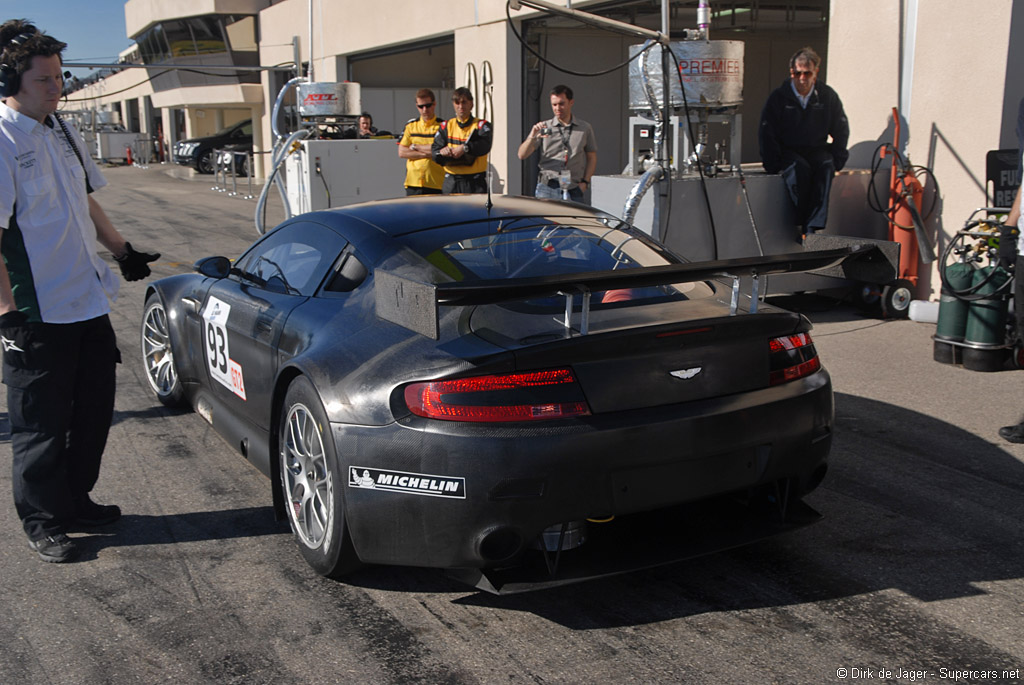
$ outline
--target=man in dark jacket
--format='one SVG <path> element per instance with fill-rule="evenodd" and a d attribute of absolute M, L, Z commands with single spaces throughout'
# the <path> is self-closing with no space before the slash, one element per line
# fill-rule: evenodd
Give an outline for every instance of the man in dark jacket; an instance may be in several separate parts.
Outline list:
<path fill-rule="evenodd" d="M 849 125 L 839 96 L 828 85 L 816 82 L 821 59 L 812 48 L 803 47 L 790 58 L 790 78 L 770 94 L 762 112 L 759 130 L 759 144 L 763 167 L 769 174 L 781 173 L 797 212 L 797 220 L 801 234 L 812 233 L 825 227 L 831 183 L 835 172 L 843 168 L 848 158 Z"/>

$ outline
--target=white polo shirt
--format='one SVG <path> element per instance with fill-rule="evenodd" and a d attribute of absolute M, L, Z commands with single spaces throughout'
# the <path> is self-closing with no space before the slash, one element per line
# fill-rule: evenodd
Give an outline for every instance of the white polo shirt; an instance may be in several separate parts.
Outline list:
<path fill-rule="evenodd" d="M 89 215 L 88 198 L 83 167 L 58 123 L 50 116 L 51 128 L 0 103 L 0 229 L 4 229 L 0 247 L 10 275 L 18 309 L 26 312 L 31 319 L 51 323 L 69 323 L 88 320 L 109 313 L 109 298 L 116 298 L 120 283 L 97 253 L 96 229 Z M 68 126 L 87 169 L 90 184 L 94 190 L 107 184 L 80 136 Z"/>

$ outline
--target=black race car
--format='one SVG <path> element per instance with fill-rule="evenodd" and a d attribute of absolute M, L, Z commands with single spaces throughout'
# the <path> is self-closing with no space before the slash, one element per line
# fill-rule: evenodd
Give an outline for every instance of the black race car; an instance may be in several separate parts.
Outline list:
<path fill-rule="evenodd" d="M 816 487 L 825 475 L 835 416 L 830 378 L 818 359 L 805 317 L 760 302 L 748 292 L 761 275 L 836 265 L 850 249 L 690 264 L 615 217 L 582 205 L 511 197 L 474 196 L 405 197 L 307 214 L 286 221 L 259 239 L 237 260 L 213 256 L 197 262 L 195 272 L 163 278 L 149 286 L 140 335 L 147 378 L 161 403 L 191 405 L 233 446 L 271 479 L 276 510 L 289 520 L 303 556 L 321 574 L 338 578 L 364 563 L 443 567 L 484 589 L 509 592 L 661 563 L 802 525 L 818 517 L 799 498 Z"/>

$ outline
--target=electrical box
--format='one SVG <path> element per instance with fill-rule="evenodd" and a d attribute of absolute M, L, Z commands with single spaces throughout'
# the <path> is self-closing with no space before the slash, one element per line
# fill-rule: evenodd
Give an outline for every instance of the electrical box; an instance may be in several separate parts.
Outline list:
<path fill-rule="evenodd" d="M 95 158 L 102 160 L 121 160 L 127 158 L 126 149 L 134 144 L 140 134 L 131 132 L 117 131 L 97 131 L 96 136 Z"/>
<path fill-rule="evenodd" d="M 694 117 L 692 124 L 695 133 L 700 139 L 702 125 L 705 132 L 708 149 L 704 152 L 704 158 L 719 165 L 738 168 L 741 162 L 741 137 L 742 115 L 735 113 L 707 115 L 704 125 Z M 655 120 L 644 116 L 631 116 L 629 120 L 629 165 L 625 173 L 641 176 L 647 169 L 643 162 L 654 157 Z M 685 117 L 671 116 L 669 126 L 663 143 L 669 156 L 671 168 L 677 172 L 685 172 L 690 170 L 686 162 L 693 150 Z"/>
<path fill-rule="evenodd" d="M 348 139 L 344 140 L 306 140 L 301 142 L 301 148 L 287 156 L 285 167 L 289 202 L 293 215 L 367 201 L 405 196 L 404 184 L 406 171 L 406 160 L 399 158 L 395 139 Z"/>

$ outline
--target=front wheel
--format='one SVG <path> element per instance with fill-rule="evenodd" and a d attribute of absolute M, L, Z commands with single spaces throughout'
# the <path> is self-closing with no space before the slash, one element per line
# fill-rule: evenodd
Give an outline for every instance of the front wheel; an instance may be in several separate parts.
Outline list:
<path fill-rule="evenodd" d="M 202 174 L 210 174 L 214 173 L 214 163 L 212 150 L 206 150 L 201 152 L 196 162 L 196 170 Z"/>
<path fill-rule="evenodd" d="M 300 376 L 291 383 L 286 394 L 279 426 L 279 455 L 282 493 L 290 525 L 302 555 L 310 566 L 323 576 L 338 578 L 356 569 L 360 564 L 349 537 L 344 515 L 342 492 L 345 481 L 341 475 L 334 443 L 319 395 L 308 379 Z"/>
<path fill-rule="evenodd" d="M 909 309 L 913 296 L 913 284 L 907 279 L 898 279 L 891 284 L 884 287 L 881 298 L 882 313 L 885 318 L 904 319 L 909 316 Z"/>
<path fill-rule="evenodd" d="M 186 404 L 183 390 L 175 363 L 169 335 L 168 317 L 159 294 L 153 293 L 146 299 L 141 329 L 141 346 L 147 381 L 161 403 L 169 407 L 180 407 Z"/>

